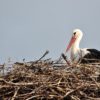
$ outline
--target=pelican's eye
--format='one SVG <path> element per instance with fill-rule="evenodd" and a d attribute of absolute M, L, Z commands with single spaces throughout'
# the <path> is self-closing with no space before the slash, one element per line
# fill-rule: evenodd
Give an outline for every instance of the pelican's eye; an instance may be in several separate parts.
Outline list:
<path fill-rule="evenodd" d="M 75 32 L 72 34 L 76 35 L 76 32 Z"/>

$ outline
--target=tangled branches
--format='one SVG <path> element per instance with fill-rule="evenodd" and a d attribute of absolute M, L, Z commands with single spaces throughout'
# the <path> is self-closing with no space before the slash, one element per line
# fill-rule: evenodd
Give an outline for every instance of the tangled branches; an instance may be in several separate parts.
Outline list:
<path fill-rule="evenodd" d="M 0 100 L 9 100 L 7 99 L 14 100 L 35 100 L 33 99 L 40 100 L 60 100 L 100 100 L 100 66 L 98 65 L 79 65 L 81 64 L 70 66 L 63 64 L 55 63 L 49 59 L 46 60 L 41 60 L 32 62 L 18 63 L 13 64 L 13 70 L 12 70 L 4 76 L 0 76 Z"/>

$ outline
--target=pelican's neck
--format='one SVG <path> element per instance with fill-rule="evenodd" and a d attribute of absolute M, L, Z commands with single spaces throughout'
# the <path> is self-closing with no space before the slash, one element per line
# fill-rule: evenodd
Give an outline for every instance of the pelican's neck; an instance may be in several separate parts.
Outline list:
<path fill-rule="evenodd" d="M 70 56 L 72 61 L 74 61 L 79 55 L 80 50 L 79 46 L 81 38 L 77 38 L 73 45 L 72 44 L 71 52 L 71 56 Z"/>
<path fill-rule="evenodd" d="M 71 52 L 71 56 L 70 56 L 72 61 L 76 60 L 77 56 L 78 57 L 80 49 L 79 46 L 80 41 L 74 41 L 76 42 L 72 45 Z"/>
<path fill-rule="evenodd" d="M 78 38 L 72 46 L 71 51 L 75 51 L 79 49 L 80 39 L 79 40 Z"/>

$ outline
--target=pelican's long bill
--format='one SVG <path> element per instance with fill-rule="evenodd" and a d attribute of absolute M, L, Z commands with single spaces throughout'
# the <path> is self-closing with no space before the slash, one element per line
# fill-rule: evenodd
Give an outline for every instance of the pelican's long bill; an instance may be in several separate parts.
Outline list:
<path fill-rule="evenodd" d="M 66 51 L 67 53 L 75 41 L 76 39 L 75 35 L 74 37 L 73 35 L 67 47 Z"/>

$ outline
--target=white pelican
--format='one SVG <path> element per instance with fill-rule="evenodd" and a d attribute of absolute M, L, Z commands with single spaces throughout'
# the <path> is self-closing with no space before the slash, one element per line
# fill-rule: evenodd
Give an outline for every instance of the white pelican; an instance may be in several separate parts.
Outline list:
<path fill-rule="evenodd" d="M 96 62 L 100 60 L 100 51 L 99 51 L 95 49 L 91 49 L 85 48 L 83 49 L 79 48 L 79 45 L 81 40 L 83 36 L 83 32 L 79 29 L 75 29 L 73 32 L 72 37 L 66 50 L 66 52 L 70 51 L 68 50 L 71 49 L 71 52 L 70 57 L 72 62 L 76 62 L 80 61 L 82 63 L 91 63 Z"/>

